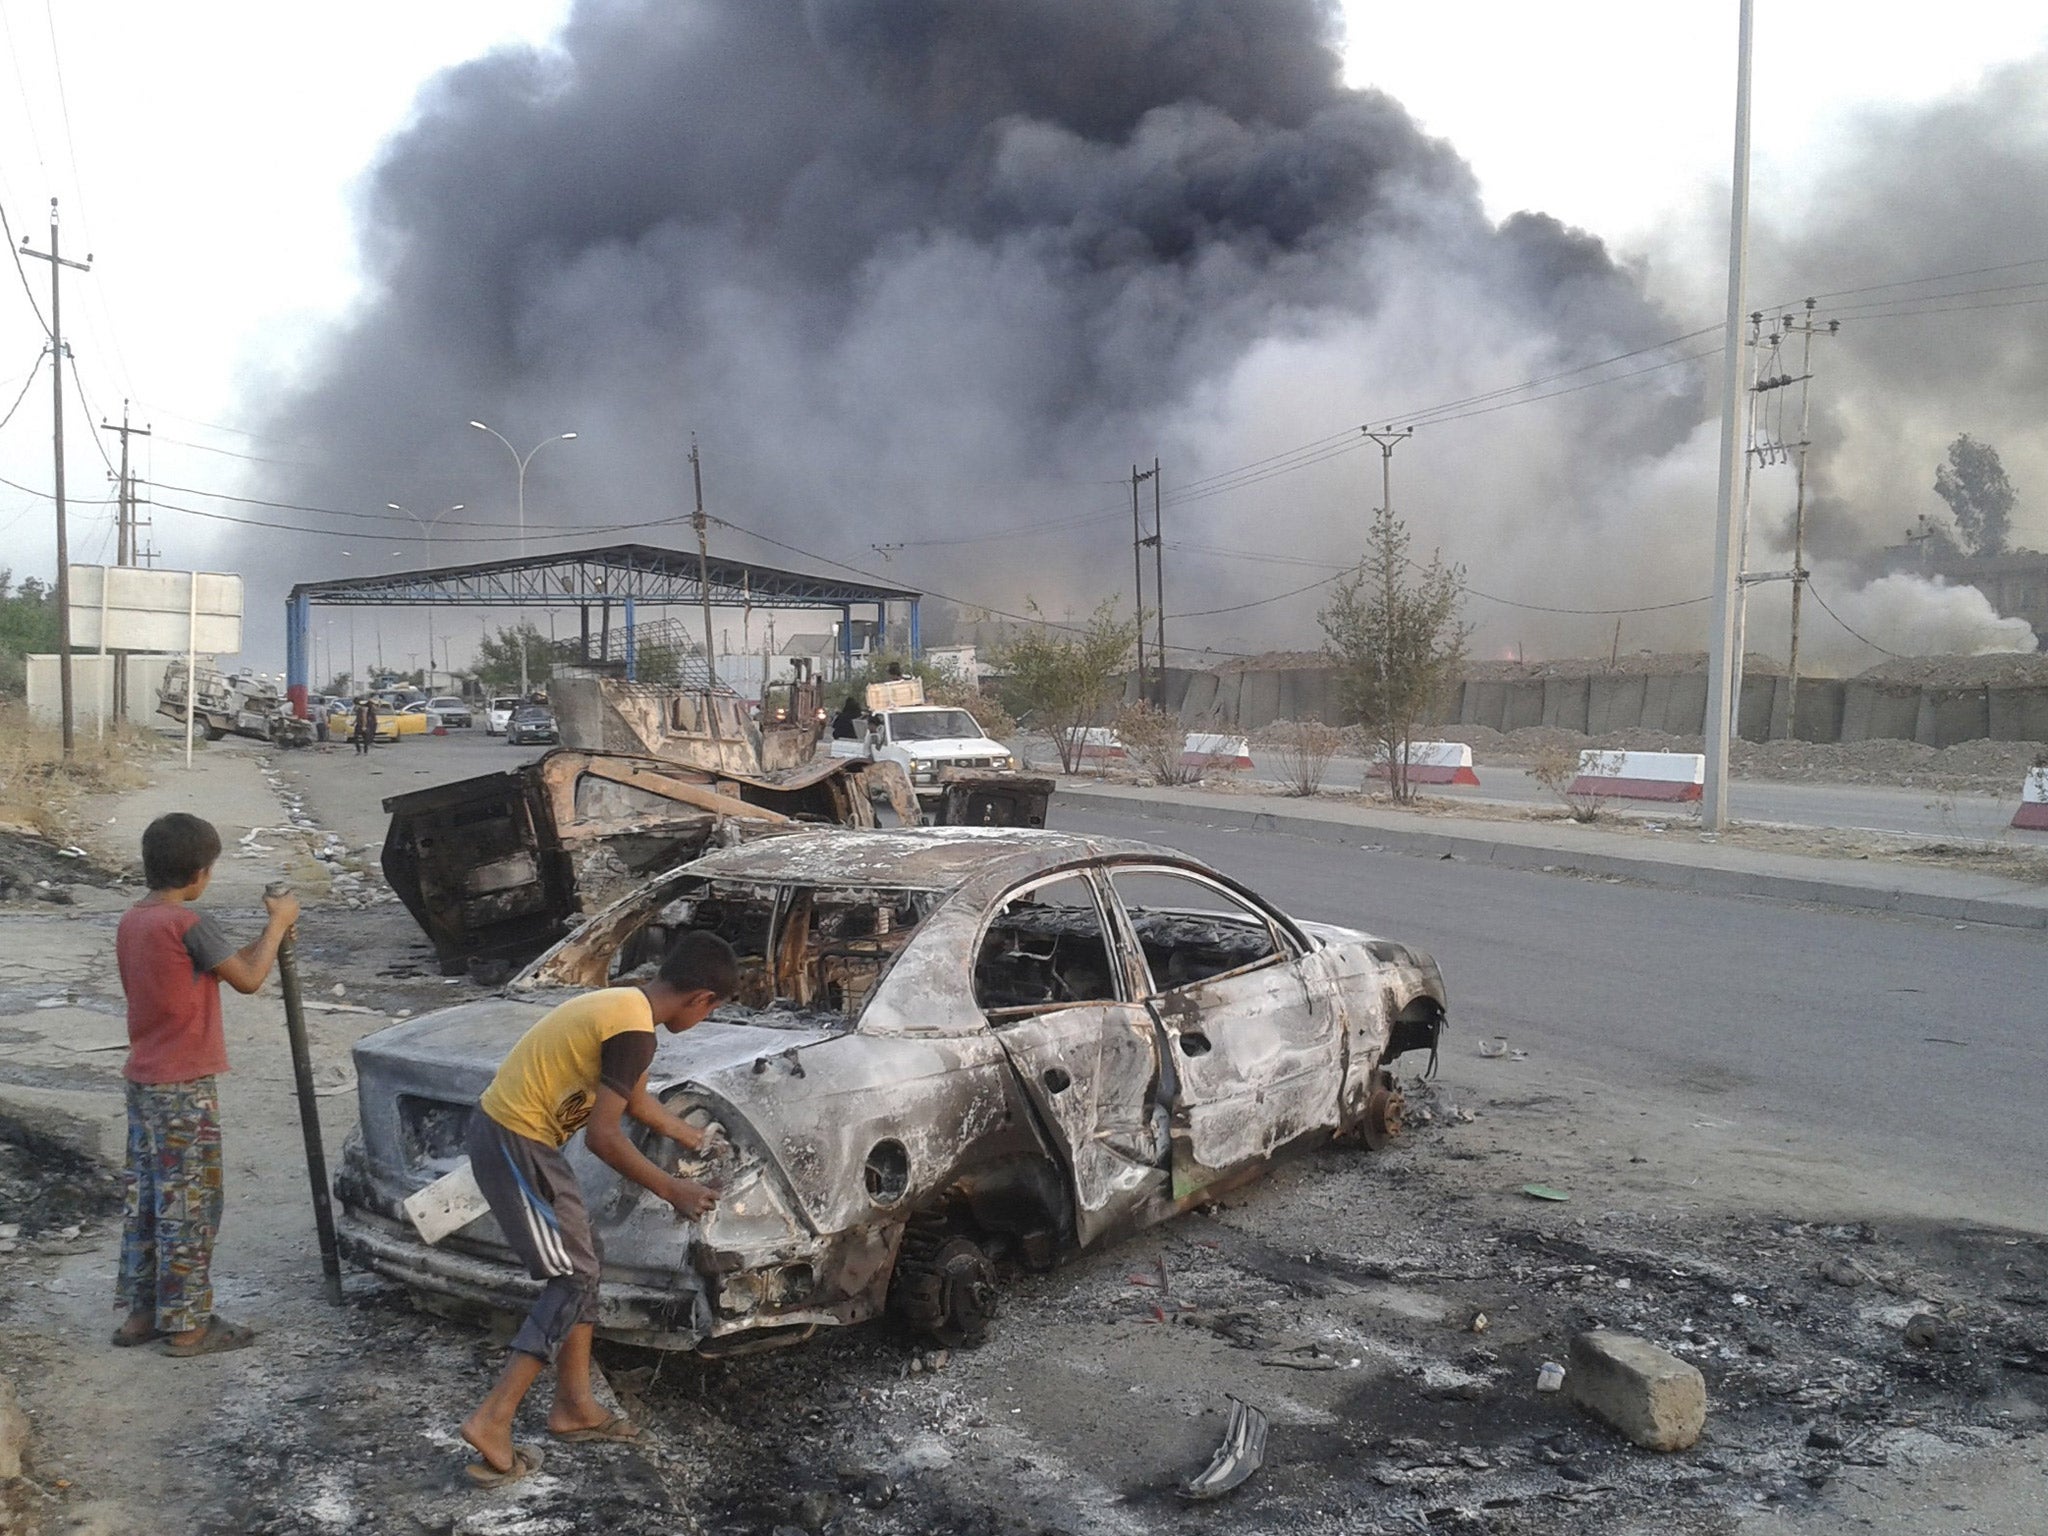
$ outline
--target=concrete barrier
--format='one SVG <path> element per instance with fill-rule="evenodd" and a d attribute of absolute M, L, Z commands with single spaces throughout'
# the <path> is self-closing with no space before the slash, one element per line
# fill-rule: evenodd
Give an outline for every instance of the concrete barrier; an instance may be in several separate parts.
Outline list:
<path fill-rule="evenodd" d="M 2011 827 L 2032 830 L 2048 830 L 2048 768 L 2036 767 L 2029 771 L 2024 785 L 2022 802 L 2011 823 Z"/>
<path fill-rule="evenodd" d="M 1584 751 L 1579 756 L 1578 775 L 1565 792 L 1569 796 L 1609 797 L 1671 802 L 1698 801 L 1703 795 L 1704 756 L 1700 754 L 1612 751 Z"/>
<path fill-rule="evenodd" d="M 1464 743 L 1412 741 L 1407 747 L 1408 782 L 1418 784 L 1477 786 L 1480 782 L 1475 770 L 1470 746 Z M 1389 762 L 1383 748 L 1379 757 L 1367 770 L 1367 778 L 1386 780 L 1391 777 Z"/>
<path fill-rule="evenodd" d="M 1245 737 L 1211 733 L 1188 733 L 1185 738 L 1183 752 L 1180 759 L 1181 766 L 1209 770 L 1227 770 L 1250 769 L 1253 765 L 1248 741 Z"/>
<path fill-rule="evenodd" d="M 1078 759 L 1083 762 L 1123 761 L 1127 756 L 1126 750 L 1113 731 L 1105 727 L 1085 727 L 1080 731 L 1078 741 L 1079 748 Z"/>

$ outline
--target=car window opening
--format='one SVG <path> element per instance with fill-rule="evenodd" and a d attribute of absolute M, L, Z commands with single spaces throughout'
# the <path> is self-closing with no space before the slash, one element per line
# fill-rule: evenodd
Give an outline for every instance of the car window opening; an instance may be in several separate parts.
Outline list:
<path fill-rule="evenodd" d="M 989 924 L 976 959 L 974 977 L 976 1003 L 983 1013 L 995 1019 L 1018 1017 L 1064 1007 L 1117 1001 L 1116 968 L 1091 888 L 1081 878 L 1069 877 L 1021 893 L 1006 903 Z"/>
<path fill-rule="evenodd" d="M 1157 989 L 1171 991 L 1272 962 L 1285 956 L 1264 916 L 1218 888 L 1180 874 L 1156 871 L 1113 871 L 1110 881 L 1123 905 Z"/>
<path fill-rule="evenodd" d="M 961 710 L 916 710 L 890 712 L 889 723 L 892 739 L 899 742 L 981 738 L 982 733 L 970 715 Z"/>
<path fill-rule="evenodd" d="M 673 940 L 690 930 L 711 931 L 731 943 L 741 963 L 739 993 L 713 1015 L 771 1026 L 849 1028 L 856 1022 L 889 965 L 909 941 L 931 900 L 925 892 L 790 888 L 721 882 L 688 890 L 655 909 L 644 924 L 617 945 L 610 968 L 610 983 L 623 985 L 651 978 Z"/>

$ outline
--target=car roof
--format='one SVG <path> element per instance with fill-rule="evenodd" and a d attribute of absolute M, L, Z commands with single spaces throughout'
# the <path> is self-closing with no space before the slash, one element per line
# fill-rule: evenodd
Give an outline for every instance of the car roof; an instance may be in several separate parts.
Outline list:
<path fill-rule="evenodd" d="M 858 885 L 952 891 L 991 871 L 1015 878 L 1093 858 L 1133 855 L 1181 860 L 1184 856 L 1149 844 L 1119 839 L 1092 838 L 1043 829 L 976 827 L 876 830 L 825 828 L 779 833 L 737 847 L 709 853 L 690 864 L 689 872 L 717 878 L 792 881 L 813 885 Z"/>

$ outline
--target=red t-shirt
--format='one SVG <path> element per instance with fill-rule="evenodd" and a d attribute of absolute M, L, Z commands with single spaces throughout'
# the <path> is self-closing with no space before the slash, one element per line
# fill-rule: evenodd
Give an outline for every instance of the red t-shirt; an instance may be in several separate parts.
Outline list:
<path fill-rule="evenodd" d="M 227 1070 L 218 980 L 211 970 L 236 951 L 213 918 L 182 904 L 144 900 L 125 913 L 116 932 L 117 963 L 127 1001 L 127 1017 L 131 1048 L 123 1076 L 139 1084 L 183 1083 Z"/>

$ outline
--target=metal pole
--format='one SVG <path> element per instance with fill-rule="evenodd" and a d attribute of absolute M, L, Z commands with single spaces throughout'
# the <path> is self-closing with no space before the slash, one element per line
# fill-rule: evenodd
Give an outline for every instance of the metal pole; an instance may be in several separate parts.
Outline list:
<path fill-rule="evenodd" d="M 343 1303 L 339 1252 L 332 1212 L 326 1164 L 296 960 L 294 931 L 288 931 L 278 947 L 277 958 L 304 1146 L 327 1298 L 335 1306 Z M 289 884 L 279 881 L 266 886 L 266 894 L 274 897 L 289 894 Z"/>
<path fill-rule="evenodd" d="M 690 456 L 695 497 L 693 523 L 699 547 L 699 574 L 704 633 L 704 661 L 708 683 L 714 689 L 717 684 L 713 646 L 712 612 L 708 571 L 708 523 L 703 504 L 700 455 L 694 432 Z"/>
<path fill-rule="evenodd" d="M 1152 541 L 1155 554 L 1155 600 L 1157 604 L 1156 625 L 1156 663 L 1158 679 L 1155 703 L 1163 709 L 1166 703 L 1167 677 L 1163 576 L 1163 534 L 1160 460 L 1156 457 L 1151 473 L 1155 496 L 1155 523 Z"/>
<path fill-rule="evenodd" d="M 64 347 L 61 328 L 61 255 L 59 247 L 58 200 L 53 197 L 50 202 L 51 350 L 53 369 L 53 432 L 57 602 L 59 626 L 61 736 L 63 758 L 71 759 L 74 749 L 74 686 L 70 623 L 70 592 L 63 424 L 63 399 Z"/>
<path fill-rule="evenodd" d="M 1709 660 L 1709 687 L 1705 723 L 1705 768 L 1700 824 L 1708 831 L 1721 831 L 1728 822 L 1728 760 L 1730 725 L 1730 686 L 1734 663 L 1736 590 L 1739 578 L 1735 510 L 1743 446 L 1740 428 L 1742 401 L 1742 327 L 1745 316 L 1749 209 L 1751 60 L 1753 31 L 1753 0 L 1740 0 L 1726 319 L 1724 324 L 1721 434 Z"/>
<path fill-rule="evenodd" d="M 186 765 L 189 771 L 192 766 L 195 703 L 198 686 L 196 664 L 197 571 L 188 573 L 188 640 L 186 690 L 187 698 L 185 714 L 185 747 Z"/>
<path fill-rule="evenodd" d="M 1139 484 L 1142 478 L 1138 468 L 1134 463 L 1131 475 L 1136 636 L 1136 664 L 1137 698 L 1143 700 L 1146 671 L 1142 583 L 1142 531 L 1139 508 Z"/>
<path fill-rule="evenodd" d="M 1802 598 L 1806 575 L 1804 564 L 1804 508 L 1810 417 L 1811 347 L 1815 299 L 1805 300 L 1806 317 L 1802 332 L 1802 392 L 1795 495 L 1794 550 L 1787 674 L 1786 737 L 1796 738 L 1796 712 L 1799 676 L 1799 650 Z"/>
<path fill-rule="evenodd" d="M 1747 544 L 1751 520 L 1754 470 L 1759 456 L 1754 425 L 1761 415 L 1759 386 L 1762 373 L 1761 315 L 1753 314 L 1748 388 L 1744 398 L 1744 438 L 1742 483 L 1736 519 L 1737 533 L 1735 623 L 1732 672 L 1729 687 L 1731 737 L 1739 735 L 1741 700 L 1746 661 L 1747 580 Z M 1773 336 L 1774 356 L 1777 338 Z"/>

